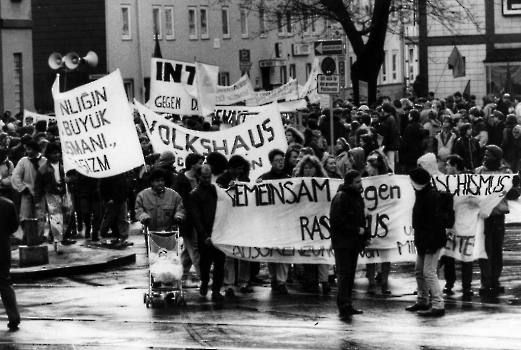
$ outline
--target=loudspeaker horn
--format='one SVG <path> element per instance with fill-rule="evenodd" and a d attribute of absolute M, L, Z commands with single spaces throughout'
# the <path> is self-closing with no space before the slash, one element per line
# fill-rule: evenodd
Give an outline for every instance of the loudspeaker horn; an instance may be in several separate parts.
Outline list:
<path fill-rule="evenodd" d="M 96 67 L 98 63 L 98 57 L 96 53 L 92 51 L 89 51 L 86 56 L 82 58 L 82 61 L 89 65 L 91 67 Z"/>
<path fill-rule="evenodd" d="M 48 63 L 51 68 L 55 70 L 60 68 L 63 64 L 63 57 L 57 52 L 53 52 L 55 53 L 51 54 L 48 60 Z"/>
<path fill-rule="evenodd" d="M 79 66 L 80 62 L 80 57 L 77 53 L 73 52 L 70 52 L 72 53 L 68 53 L 64 58 L 64 61 L 65 65 L 68 69 L 73 70 L 77 68 Z"/>

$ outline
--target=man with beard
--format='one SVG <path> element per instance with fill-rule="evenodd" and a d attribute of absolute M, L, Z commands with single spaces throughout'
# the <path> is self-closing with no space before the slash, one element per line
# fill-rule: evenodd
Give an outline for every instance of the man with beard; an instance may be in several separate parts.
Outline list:
<path fill-rule="evenodd" d="M 352 305 L 352 293 L 359 252 L 363 250 L 367 242 L 370 238 L 370 232 L 366 226 L 366 222 L 364 210 L 365 206 L 362 195 L 363 189 L 359 172 L 355 170 L 350 170 L 346 172 L 344 179 L 344 184 L 340 186 L 337 193 L 332 200 L 330 210 L 331 239 L 332 247 L 335 252 L 335 260 L 338 278 L 338 285 L 337 304 L 341 318 L 356 314 L 363 314 L 362 310 L 355 309 Z"/>
<path fill-rule="evenodd" d="M 485 248 L 488 259 L 479 259 L 479 263 L 481 272 L 481 281 L 482 285 L 479 291 L 479 295 L 492 295 L 504 293 L 504 287 L 500 284 L 499 279 L 501 275 L 503 264 L 503 254 L 502 254 L 505 229 L 505 216 L 509 211 L 507 199 L 516 199 L 520 195 L 512 188 L 502 200 L 492 211 L 489 217 L 484 220 Z M 512 174 L 512 171 L 502 162 L 503 152 L 501 148 L 495 145 L 487 145 L 484 156 L 483 165 L 475 169 L 475 174 Z"/>

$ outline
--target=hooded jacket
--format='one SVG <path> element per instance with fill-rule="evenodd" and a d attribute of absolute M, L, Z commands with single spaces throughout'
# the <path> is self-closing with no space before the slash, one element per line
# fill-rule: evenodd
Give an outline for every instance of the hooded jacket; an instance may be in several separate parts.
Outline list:
<path fill-rule="evenodd" d="M 441 221 L 435 216 L 439 211 L 439 207 L 441 204 L 441 198 L 439 193 L 433 189 L 432 184 L 429 182 L 424 188 L 415 192 L 416 198 L 413 209 L 412 218 L 412 224 L 414 231 L 414 241 L 418 254 L 425 254 L 429 251 L 435 251 L 446 245 L 446 231 Z"/>
<path fill-rule="evenodd" d="M 443 175 L 443 174 L 438 168 L 438 164 L 436 156 L 434 153 L 426 153 L 418 159 L 417 164 L 420 166 L 424 169 L 428 171 L 431 176 L 436 175 Z"/>
<path fill-rule="evenodd" d="M 364 244 L 365 240 L 370 238 L 370 234 L 366 227 L 365 210 L 364 212 L 365 205 L 362 196 L 359 192 L 347 185 L 343 184 L 339 188 L 331 203 L 330 212 L 330 232 L 332 245 L 333 249 L 346 249 L 360 251 L 364 249 Z M 361 227 L 366 228 L 365 235 L 358 234 Z"/>

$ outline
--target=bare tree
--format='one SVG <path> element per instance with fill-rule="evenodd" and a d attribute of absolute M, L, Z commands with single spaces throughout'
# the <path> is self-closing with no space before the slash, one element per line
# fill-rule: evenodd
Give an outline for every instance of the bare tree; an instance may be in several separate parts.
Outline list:
<path fill-rule="evenodd" d="M 351 70 L 351 77 L 355 102 L 359 104 L 359 80 L 368 82 L 368 100 L 369 104 L 376 102 L 377 82 L 380 69 L 385 58 L 384 53 L 385 35 L 390 31 L 398 35 L 397 25 L 402 25 L 407 16 L 413 16 L 415 21 L 421 18 L 431 17 L 453 33 L 456 23 L 462 23 L 463 20 L 470 21 L 479 27 L 466 0 L 327 0 L 240 0 L 241 6 L 263 17 L 267 23 L 266 30 L 275 30 L 281 26 L 291 25 L 295 29 L 295 33 L 303 32 L 314 18 L 321 18 L 340 23 L 350 43 L 356 58 Z M 390 15 L 394 16 L 399 21 L 390 21 Z"/>

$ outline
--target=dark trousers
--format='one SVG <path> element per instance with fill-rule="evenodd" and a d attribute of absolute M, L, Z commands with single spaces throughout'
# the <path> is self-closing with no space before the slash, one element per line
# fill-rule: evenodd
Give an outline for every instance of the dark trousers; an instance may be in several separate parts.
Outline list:
<path fill-rule="evenodd" d="M 337 299 L 337 305 L 340 310 L 352 304 L 352 299 L 351 297 L 354 284 L 356 269 L 357 268 L 358 252 L 350 249 L 340 249 L 334 248 L 337 277 L 338 290 Z"/>
<path fill-rule="evenodd" d="M 81 213 L 85 227 L 85 235 L 92 233 L 92 238 L 98 237 L 101 224 L 101 214 L 102 216 L 101 207 L 101 200 L 98 198 L 94 199 L 90 199 L 84 196 L 81 200 Z"/>
<path fill-rule="evenodd" d="M 116 226 L 118 230 L 120 239 L 124 240 L 128 239 L 129 235 L 129 223 L 127 220 L 127 202 L 121 203 L 113 203 L 111 204 L 105 203 L 105 214 L 102 221 L 100 229 L 100 235 L 106 238 L 109 228 Z"/>
<path fill-rule="evenodd" d="M 10 267 L 10 264 L 2 263 L 2 266 L 0 266 L 0 295 L 10 324 L 17 325 L 20 323 L 20 316 L 17 305 L 15 293 L 11 283 L 9 271 Z"/>
<path fill-rule="evenodd" d="M 505 214 L 492 216 L 484 220 L 485 245 L 485 249 L 488 259 L 479 259 L 479 263 L 481 272 L 481 279 L 482 287 L 489 288 L 495 288 L 500 285 L 499 280 L 502 271 L 503 263 L 503 246 L 505 230 Z"/>
<path fill-rule="evenodd" d="M 223 285 L 224 277 L 224 271 L 226 256 L 223 252 L 216 248 L 215 247 L 206 245 L 204 242 L 200 241 L 199 240 L 198 245 L 200 256 L 200 264 L 201 282 L 208 283 L 210 278 L 210 271 L 212 263 L 214 264 L 213 274 L 213 278 L 212 291 L 218 293 Z"/>
<path fill-rule="evenodd" d="M 443 263 L 444 267 L 444 274 L 447 288 L 453 288 L 456 280 L 456 276 L 455 259 L 444 255 L 441 259 Z M 463 262 L 462 260 L 461 265 L 462 281 L 462 285 L 463 289 L 471 289 L 472 277 L 473 265 L 472 261 L 468 262 Z"/>

